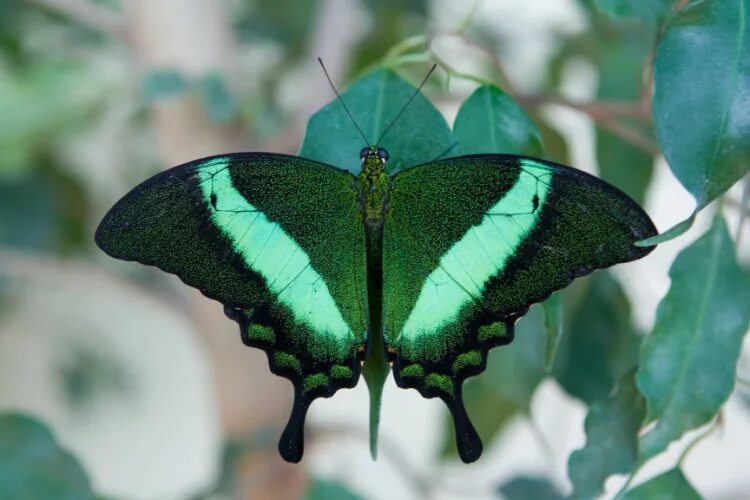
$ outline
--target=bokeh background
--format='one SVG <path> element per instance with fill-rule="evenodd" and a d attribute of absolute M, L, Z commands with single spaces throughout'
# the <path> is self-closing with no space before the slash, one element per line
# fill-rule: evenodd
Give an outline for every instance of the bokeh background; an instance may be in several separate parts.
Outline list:
<path fill-rule="evenodd" d="M 221 306 L 160 271 L 107 258 L 93 243 L 93 231 L 105 211 L 130 188 L 158 171 L 202 156 L 240 150 L 297 153 L 310 115 L 333 98 L 315 58 L 320 55 L 340 87 L 415 40 L 428 43 L 429 57 L 395 58 L 394 69 L 416 84 L 436 58 L 442 64 L 424 90 L 451 124 L 460 104 L 478 83 L 455 76 L 464 72 L 512 89 L 543 132 L 545 156 L 606 177 L 640 201 L 662 231 L 689 215 L 695 204 L 661 158 L 641 106 L 648 106 L 647 69 L 654 46 L 654 27 L 638 19 L 611 19 L 585 0 L 383 1 L 363 0 L 0 0 L 0 411 L 22 411 L 50 428 L 59 442 L 79 460 L 96 492 L 106 498 L 500 498 L 550 498 L 571 491 L 565 465 L 571 452 L 583 445 L 587 403 L 613 389 L 641 335 L 653 326 L 656 306 L 669 287 L 668 268 L 677 253 L 702 233 L 710 221 L 710 209 L 685 238 L 662 245 L 646 259 L 617 268 L 565 293 L 566 336 L 552 375 L 537 367 L 543 355 L 541 309 L 534 308 L 518 329 L 528 340 L 490 361 L 490 369 L 467 390 L 472 415 L 485 439 L 485 455 L 468 467 L 456 459 L 443 404 L 387 383 L 383 399 L 380 459 L 372 463 L 367 444 L 367 395 L 364 383 L 313 405 L 308 421 L 306 455 L 301 465 L 286 464 L 277 456 L 276 443 L 291 406 L 291 385 L 269 373 L 264 353 L 242 346 L 235 324 L 224 317 Z M 706 498 L 746 498 L 750 489 L 750 391 L 739 384 L 721 415 L 721 427 L 692 451 L 682 469 Z M 636 483 L 669 467 L 694 436 L 692 432 L 638 474 Z M 742 189 L 736 186 L 725 199 L 732 234 L 738 231 Z M 623 475 L 606 482 L 609 497 L 626 481 Z M 738 368 L 750 374 L 748 342 Z M 739 253 L 748 262 L 747 244 Z"/>

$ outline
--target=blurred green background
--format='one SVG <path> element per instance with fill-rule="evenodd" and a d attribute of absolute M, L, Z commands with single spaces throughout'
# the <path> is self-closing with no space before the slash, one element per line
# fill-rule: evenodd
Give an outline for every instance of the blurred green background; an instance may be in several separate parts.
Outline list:
<path fill-rule="evenodd" d="M 113 261 L 95 248 L 92 233 L 105 211 L 130 188 L 162 169 L 207 155 L 244 150 L 297 154 L 309 116 L 331 100 L 333 94 L 315 60 L 320 55 L 340 88 L 383 63 L 416 84 L 435 60 L 440 66 L 423 90 L 452 125 L 462 102 L 484 81 L 505 89 L 506 131 L 531 136 L 523 151 L 599 174 L 643 204 L 662 231 L 690 215 L 695 202 L 666 166 L 652 119 L 652 60 L 668 14 L 687 2 L 500 0 L 453 2 L 445 0 L 0 0 L 0 490 L 20 498 L 447 498 L 555 499 L 572 492 L 568 456 L 585 443 L 584 422 L 589 407 L 614 421 L 643 401 L 608 407 L 604 402 L 639 362 L 641 339 L 654 326 L 656 306 L 671 284 L 667 273 L 674 257 L 712 223 L 708 213 L 685 238 L 663 246 L 645 260 L 580 280 L 544 308 L 535 306 L 519 325 L 516 342 L 493 353 L 485 375 L 468 382 L 464 394 L 487 451 L 477 464 L 467 467 L 457 461 L 446 413 L 439 403 L 387 384 L 383 404 L 381 458 L 372 463 L 367 446 L 367 395 L 363 384 L 313 405 L 308 426 L 306 458 L 300 466 L 282 462 L 275 443 L 291 405 L 291 386 L 269 373 L 264 353 L 246 348 L 219 306 L 170 276 L 139 265 Z M 707 498 L 744 498 L 750 489 L 750 390 L 750 357 L 746 340 L 736 388 L 726 404 L 689 428 L 711 422 L 722 431 L 710 433 L 667 480 L 665 489 L 690 483 Z M 730 190 L 721 203 L 741 261 L 747 264 L 750 254 L 740 235 L 749 192 L 747 182 Z M 638 472 L 639 481 L 669 469 L 700 432 L 696 430 Z M 613 497 L 634 469 L 634 456 L 605 470 L 600 481 L 606 497 Z M 607 447 L 626 447 L 604 429 L 599 441 L 600 462 L 607 463 Z M 564 331 L 555 356 L 546 351 L 549 331 Z M 649 498 L 649 492 L 631 490 L 632 498 Z"/>

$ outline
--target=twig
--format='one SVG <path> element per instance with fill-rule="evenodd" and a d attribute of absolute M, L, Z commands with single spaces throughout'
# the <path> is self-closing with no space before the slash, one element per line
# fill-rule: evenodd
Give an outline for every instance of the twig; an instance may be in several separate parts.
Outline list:
<path fill-rule="evenodd" d="M 60 14 L 79 24 L 111 36 L 122 39 L 125 35 L 125 25 L 122 16 L 116 12 L 108 8 L 99 6 L 95 3 L 88 0 L 25 0 L 29 3 L 37 6 Z"/>
<path fill-rule="evenodd" d="M 635 117 L 646 120 L 650 118 L 650 114 L 642 108 L 640 104 L 632 102 L 608 101 L 581 102 L 569 100 L 563 97 L 543 94 L 519 94 L 514 97 L 523 107 L 536 107 L 548 104 L 558 105 L 570 108 L 585 113 L 595 120 L 607 119 L 611 119 L 617 116 Z"/>

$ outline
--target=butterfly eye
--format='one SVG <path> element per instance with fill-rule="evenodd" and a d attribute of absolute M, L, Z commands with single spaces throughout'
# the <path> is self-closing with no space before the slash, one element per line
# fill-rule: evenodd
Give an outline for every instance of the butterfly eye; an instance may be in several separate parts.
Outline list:
<path fill-rule="evenodd" d="M 366 148 L 361 149 L 359 154 L 361 161 L 365 161 L 367 158 L 369 154 L 369 148 L 366 147 Z"/>
<path fill-rule="evenodd" d="M 385 163 L 389 158 L 389 154 L 386 150 L 382 148 L 378 148 L 377 153 L 378 156 L 381 161 Z"/>

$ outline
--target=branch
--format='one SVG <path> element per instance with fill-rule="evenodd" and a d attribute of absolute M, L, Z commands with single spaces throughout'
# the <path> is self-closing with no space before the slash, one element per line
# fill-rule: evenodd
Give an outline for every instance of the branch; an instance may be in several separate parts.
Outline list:
<path fill-rule="evenodd" d="M 113 37 L 121 39 L 125 38 L 125 25 L 122 16 L 109 8 L 101 7 L 89 0 L 25 0 L 30 4 L 60 14 L 81 25 Z"/>

